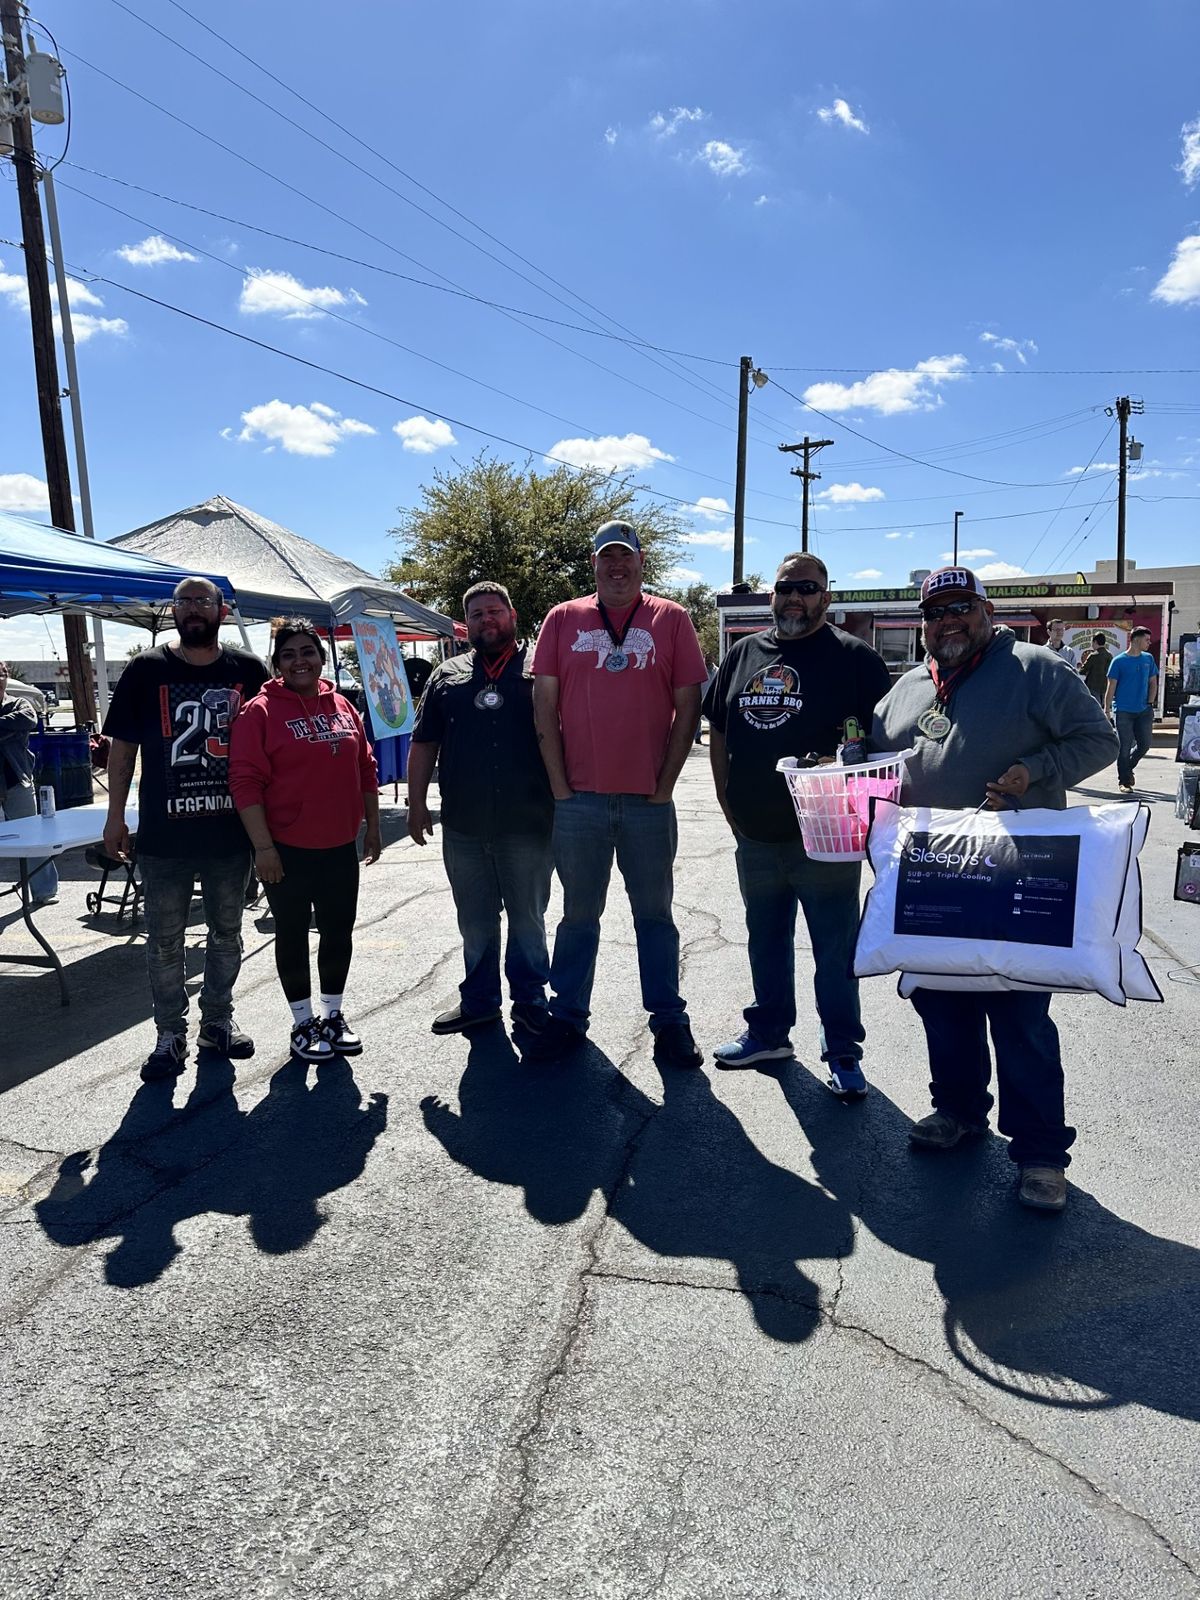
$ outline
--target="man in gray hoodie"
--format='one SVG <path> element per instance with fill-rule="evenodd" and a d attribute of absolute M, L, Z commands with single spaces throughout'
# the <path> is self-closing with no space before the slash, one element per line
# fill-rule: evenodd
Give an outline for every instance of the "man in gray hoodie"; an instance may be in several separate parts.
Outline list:
<path fill-rule="evenodd" d="M 1066 808 L 1066 790 L 1111 763 L 1117 752 L 1116 734 L 1075 670 L 1043 647 L 1019 643 L 1011 631 L 995 624 L 984 586 L 970 569 L 950 566 L 925 578 L 920 599 L 927 661 L 901 678 L 876 708 L 871 746 L 884 751 L 916 747 L 907 767 L 902 799 L 905 805 L 950 808 Z M 944 1150 L 985 1131 L 991 1106 L 988 1028 L 996 1056 L 1000 1131 L 1010 1138 L 1009 1154 L 1020 1170 L 1019 1200 L 1037 1209 L 1061 1211 L 1066 1199 L 1065 1170 L 1076 1131 L 1065 1124 L 1064 1083 L 1057 1031 L 1049 1015 L 1049 994 L 1041 992 L 946 991 L 918 988 L 911 997 L 926 1030 L 934 1111 L 912 1127 L 909 1140 L 919 1148 Z"/>

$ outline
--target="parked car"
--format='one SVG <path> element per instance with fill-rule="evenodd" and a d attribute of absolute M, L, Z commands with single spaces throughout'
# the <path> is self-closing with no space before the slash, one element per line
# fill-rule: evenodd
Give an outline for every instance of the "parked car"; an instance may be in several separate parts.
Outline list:
<path fill-rule="evenodd" d="M 29 685 L 10 677 L 7 684 L 7 694 L 15 698 L 25 699 L 32 705 L 38 717 L 44 720 L 48 704 L 46 695 L 35 686 Z"/>

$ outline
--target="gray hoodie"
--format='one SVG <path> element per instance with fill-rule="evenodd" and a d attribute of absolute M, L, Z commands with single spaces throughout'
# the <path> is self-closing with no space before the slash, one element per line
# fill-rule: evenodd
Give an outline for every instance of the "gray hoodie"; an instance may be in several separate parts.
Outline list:
<path fill-rule="evenodd" d="M 37 718 L 31 706 L 24 699 L 13 696 L 0 699 L 0 799 L 6 790 L 29 782 L 35 766 L 35 758 L 29 747 L 30 736 L 38 730 Z"/>
<path fill-rule="evenodd" d="M 962 809 L 979 807 L 985 797 L 985 787 L 1018 761 L 1030 769 L 1031 781 L 1020 808 L 1065 809 L 1067 789 L 1107 766 L 1117 755 L 1118 739 L 1107 718 L 1075 670 L 1045 647 L 1019 643 L 1010 629 L 998 626 L 980 664 L 954 691 L 948 712 L 953 725 L 946 738 L 938 742 L 917 731 L 917 719 L 936 702 L 928 662 L 903 676 L 876 707 L 871 739 L 872 751 L 917 749 L 908 763 L 902 797 L 904 804 Z"/>

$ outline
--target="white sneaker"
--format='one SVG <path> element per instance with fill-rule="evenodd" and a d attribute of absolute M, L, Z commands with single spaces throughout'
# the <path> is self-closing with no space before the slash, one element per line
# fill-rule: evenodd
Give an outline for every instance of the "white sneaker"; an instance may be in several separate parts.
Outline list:
<path fill-rule="evenodd" d="M 311 1062 L 321 1062 L 333 1059 L 334 1052 L 329 1041 L 325 1036 L 321 1020 L 315 1017 L 296 1025 L 290 1036 L 291 1054 L 298 1059 Z"/>

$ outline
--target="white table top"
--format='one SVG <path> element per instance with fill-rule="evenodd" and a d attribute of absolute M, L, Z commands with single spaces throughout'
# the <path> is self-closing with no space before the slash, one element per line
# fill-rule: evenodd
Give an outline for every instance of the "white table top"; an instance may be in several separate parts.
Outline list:
<path fill-rule="evenodd" d="M 73 807 L 58 811 L 52 819 L 38 816 L 12 821 L 0 820 L 0 859 L 21 859 L 40 860 L 61 854 L 67 850 L 99 842 L 102 838 L 108 813 L 107 803 L 94 803 L 87 806 Z M 125 815 L 126 823 L 131 833 L 137 830 L 138 814 L 136 808 L 127 808 Z"/>

